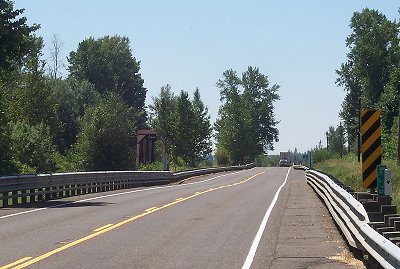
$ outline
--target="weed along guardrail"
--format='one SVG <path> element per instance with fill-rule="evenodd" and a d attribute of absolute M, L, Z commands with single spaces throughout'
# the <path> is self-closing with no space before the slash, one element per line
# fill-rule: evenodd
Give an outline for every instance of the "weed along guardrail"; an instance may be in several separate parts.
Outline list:
<path fill-rule="evenodd" d="M 384 214 L 394 212 L 393 206 L 388 205 L 390 198 L 383 196 L 376 196 L 365 193 L 357 193 L 352 190 L 333 177 L 314 170 L 306 170 L 307 183 L 313 188 L 324 201 L 333 217 L 345 236 L 347 241 L 354 251 L 360 254 L 367 254 L 377 262 L 384 268 L 400 268 L 400 249 L 397 244 L 400 240 L 400 217 L 396 214 Z M 398 220 L 399 231 L 396 235 L 395 227 L 386 228 L 385 224 L 394 225 Z M 375 210 L 380 212 L 371 212 L 371 207 L 373 211 Z M 383 228 L 380 231 L 378 227 Z"/>
<path fill-rule="evenodd" d="M 220 172 L 253 168 L 256 164 L 247 164 L 249 165 L 227 167 L 193 170 L 174 173 L 169 171 L 116 171 L 94 172 L 60 173 L 50 174 L 26 175 L 0 177 L 0 207 L 10 207 L 26 203 L 30 203 L 79 195 L 145 186 L 168 184 L 191 177 L 196 176 Z"/>

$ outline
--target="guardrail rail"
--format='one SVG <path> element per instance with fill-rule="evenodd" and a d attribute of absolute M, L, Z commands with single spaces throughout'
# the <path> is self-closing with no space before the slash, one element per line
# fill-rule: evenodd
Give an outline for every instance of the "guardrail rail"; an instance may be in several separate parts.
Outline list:
<path fill-rule="evenodd" d="M 384 268 L 400 268 L 400 248 L 371 227 L 371 223 L 367 212 L 361 202 L 355 199 L 353 195 L 354 191 L 348 188 L 337 180 L 323 173 L 313 170 L 307 170 L 306 173 L 307 182 L 325 202 L 331 214 L 342 231 L 350 246 L 363 252 L 367 252 Z"/>
<path fill-rule="evenodd" d="M 14 206 L 25 203 L 30 203 L 92 193 L 102 192 L 136 187 L 167 184 L 195 176 L 228 171 L 248 169 L 255 167 L 255 163 L 246 165 L 226 167 L 202 169 L 178 172 L 162 171 L 115 171 L 93 172 L 60 173 L 48 174 L 8 176 L 0 177 L 0 207 L 5 207 Z"/>

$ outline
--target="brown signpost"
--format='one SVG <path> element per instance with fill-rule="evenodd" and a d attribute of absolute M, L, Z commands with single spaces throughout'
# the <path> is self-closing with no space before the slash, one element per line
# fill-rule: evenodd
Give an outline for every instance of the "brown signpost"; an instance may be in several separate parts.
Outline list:
<path fill-rule="evenodd" d="M 381 134 L 380 115 L 380 111 L 372 110 L 362 109 L 360 114 L 361 126 L 361 139 L 362 165 L 363 187 L 366 188 L 375 188 L 377 183 L 377 174 L 376 170 L 377 166 L 381 164 L 382 155 L 381 142 Z"/>

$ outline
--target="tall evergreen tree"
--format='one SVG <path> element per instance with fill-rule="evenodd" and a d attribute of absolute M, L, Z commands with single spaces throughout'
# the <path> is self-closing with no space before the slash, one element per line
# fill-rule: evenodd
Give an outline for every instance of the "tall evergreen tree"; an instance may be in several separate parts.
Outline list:
<path fill-rule="evenodd" d="M 189 97 L 188 92 L 182 90 L 179 96 L 175 97 L 171 90 L 171 88 L 168 84 L 162 87 L 159 97 L 153 97 L 153 103 L 150 107 L 152 119 L 150 125 L 158 134 L 164 146 L 172 156 L 175 164 L 180 157 L 188 166 L 196 167 L 211 151 L 211 134 L 212 130 L 210 120 L 210 116 L 207 109 L 202 100 L 198 89 L 195 90 L 192 101 Z"/>
<path fill-rule="evenodd" d="M 158 97 L 153 97 L 153 104 L 149 106 L 151 113 L 151 117 L 153 117 L 150 122 L 150 126 L 156 131 L 163 144 L 163 154 L 167 165 L 168 161 L 167 155 L 171 154 L 174 141 L 174 135 L 173 126 L 174 116 L 176 104 L 176 98 L 171 90 L 171 86 L 168 84 L 161 87 L 160 93 Z M 168 170 L 168 166 L 164 168 Z"/>
<path fill-rule="evenodd" d="M 191 101 L 186 91 L 181 91 L 180 95 L 177 98 L 175 113 L 175 118 L 173 127 L 175 140 L 174 142 L 175 150 L 175 157 L 180 157 L 184 160 L 186 164 L 194 166 L 194 160 L 196 159 L 195 150 L 195 126 L 192 124 L 195 120 L 195 116 Z"/>
<path fill-rule="evenodd" d="M 195 146 L 195 159 L 191 162 L 194 164 L 204 159 L 207 155 L 211 154 L 212 150 L 211 146 L 212 146 L 211 138 L 212 136 L 212 129 L 210 120 L 210 116 L 208 113 L 208 108 L 204 104 L 201 98 L 200 93 L 198 88 L 196 88 L 193 97 L 192 103 L 194 115 L 193 123 Z"/>

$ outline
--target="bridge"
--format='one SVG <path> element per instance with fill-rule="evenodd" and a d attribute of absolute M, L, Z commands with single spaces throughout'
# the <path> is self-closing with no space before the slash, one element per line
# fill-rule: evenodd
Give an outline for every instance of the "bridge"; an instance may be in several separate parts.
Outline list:
<path fill-rule="evenodd" d="M 304 171 L 291 168 L 272 167 L 229 171 L 193 177 L 164 185 L 130 188 L 63 198 L 42 202 L 17 205 L 0 209 L 0 233 L 3 244 L 0 260 L 0 268 L 209 268 L 325 268 L 330 265 L 336 268 L 349 268 L 345 261 L 347 245 L 338 231 L 324 204 L 307 184 Z"/>

